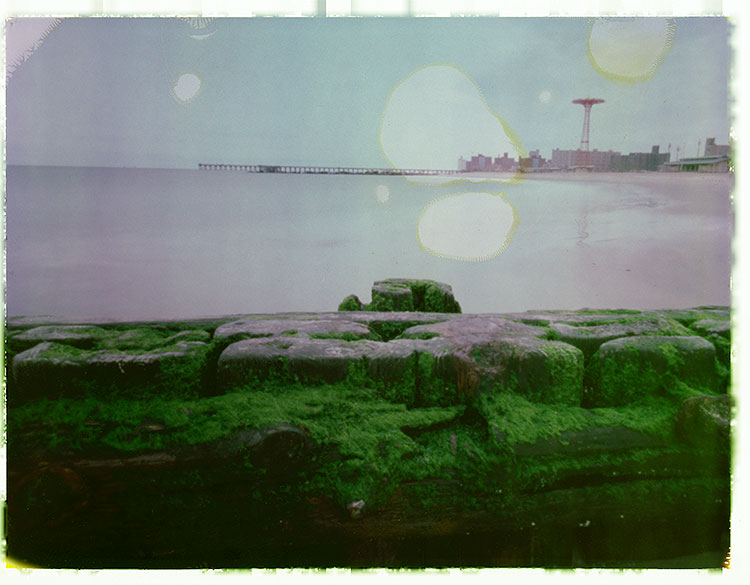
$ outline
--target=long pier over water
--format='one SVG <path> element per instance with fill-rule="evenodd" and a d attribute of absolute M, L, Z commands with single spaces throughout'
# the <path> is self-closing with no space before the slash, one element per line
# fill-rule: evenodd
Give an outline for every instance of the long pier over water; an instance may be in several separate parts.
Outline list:
<path fill-rule="evenodd" d="M 462 172 L 457 170 L 415 169 L 371 168 L 347 167 L 334 167 L 275 165 L 215 164 L 211 163 L 198 163 L 199 170 L 225 171 L 240 171 L 254 173 L 314 174 L 348 174 L 371 175 L 435 175 L 458 174 Z"/>

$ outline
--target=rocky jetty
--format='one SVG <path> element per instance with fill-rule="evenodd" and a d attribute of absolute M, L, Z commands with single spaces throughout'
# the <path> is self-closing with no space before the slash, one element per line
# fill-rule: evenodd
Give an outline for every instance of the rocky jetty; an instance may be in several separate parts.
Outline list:
<path fill-rule="evenodd" d="M 664 311 L 605 310 L 547 311 L 507 314 L 462 314 L 449 286 L 429 281 L 394 279 L 375 283 L 370 306 L 350 296 L 336 312 L 241 315 L 221 319 L 154 323 L 67 323 L 25 318 L 11 319 L 6 326 L 8 453 L 8 555 L 17 562 L 55 567 L 468 566 L 721 566 L 728 545 L 730 439 L 729 310 L 717 307 Z"/>

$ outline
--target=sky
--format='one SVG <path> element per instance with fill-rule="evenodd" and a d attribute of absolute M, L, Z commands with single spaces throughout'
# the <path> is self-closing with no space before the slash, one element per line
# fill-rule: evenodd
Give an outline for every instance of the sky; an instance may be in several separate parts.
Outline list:
<path fill-rule="evenodd" d="M 29 50 L 29 35 L 7 33 L 8 57 L 26 52 L 26 60 L 9 63 L 6 100 L 7 164 L 195 168 L 199 162 L 327 166 L 457 168 L 458 156 L 517 154 L 537 148 L 547 158 L 553 148 L 576 149 L 580 144 L 584 110 L 570 101 L 590 96 L 606 100 L 591 112 L 590 148 L 627 152 L 648 152 L 654 144 L 686 157 L 702 153 L 707 136 L 724 145 L 729 141 L 730 24 L 722 17 L 663 19 L 515 18 L 272 18 L 191 20 L 182 18 L 66 18 L 49 30 L 35 49 Z"/>

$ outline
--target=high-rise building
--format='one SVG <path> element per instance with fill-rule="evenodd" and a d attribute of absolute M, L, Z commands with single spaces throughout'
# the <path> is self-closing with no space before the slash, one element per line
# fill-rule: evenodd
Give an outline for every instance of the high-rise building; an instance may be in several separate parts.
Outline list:
<path fill-rule="evenodd" d="M 512 171 L 515 166 L 515 160 L 509 157 L 506 151 L 502 158 L 498 155 L 494 160 L 492 166 L 492 171 L 503 172 L 507 172 Z"/>
<path fill-rule="evenodd" d="M 547 162 L 540 154 L 538 149 L 529 152 L 529 157 L 519 157 L 519 169 L 522 171 L 531 171 L 543 168 Z"/>
<path fill-rule="evenodd" d="M 657 171 L 662 163 L 669 162 L 670 153 L 659 153 L 660 147 L 654 144 L 650 153 L 631 153 L 612 159 L 611 166 L 611 170 L 624 172 L 633 171 Z"/>
<path fill-rule="evenodd" d="M 728 156 L 730 149 L 729 145 L 719 145 L 715 143 L 715 138 L 706 138 L 705 148 L 704 152 L 704 156 Z"/>
<path fill-rule="evenodd" d="M 581 154 L 580 150 L 564 150 L 554 149 L 552 152 L 551 163 L 553 167 L 567 169 L 577 167 L 581 158 Z M 619 152 L 615 152 L 611 150 L 605 151 L 599 151 L 595 149 L 588 152 L 589 158 L 589 166 L 598 171 L 606 171 L 611 169 L 613 158 L 621 156 Z"/>

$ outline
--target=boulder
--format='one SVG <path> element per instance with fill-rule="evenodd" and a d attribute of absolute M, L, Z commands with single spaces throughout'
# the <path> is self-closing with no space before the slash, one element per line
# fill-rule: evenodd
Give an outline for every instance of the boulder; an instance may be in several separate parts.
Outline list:
<path fill-rule="evenodd" d="M 416 311 L 415 302 L 411 287 L 408 281 L 401 279 L 393 279 L 375 282 L 372 288 L 372 301 L 370 306 L 370 310 L 383 311 Z"/>
<path fill-rule="evenodd" d="M 648 312 L 676 320 L 687 326 L 691 326 L 699 321 L 703 320 L 730 321 L 730 312 L 728 307 L 710 306 L 705 307 L 701 307 L 685 309 L 650 311 Z"/>
<path fill-rule="evenodd" d="M 337 311 L 361 311 L 363 307 L 363 304 L 357 296 L 352 294 L 346 297 L 340 304 Z"/>
<path fill-rule="evenodd" d="M 718 388 L 719 378 L 715 363 L 715 348 L 709 341 L 697 336 L 641 336 L 615 339 L 602 344 L 592 358 L 587 385 L 590 391 L 591 406 L 621 406 L 651 395 L 671 391 L 683 384 L 692 388 L 713 391 Z"/>
<path fill-rule="evenodd" d="M 368 376 L 380 384 L 387 399 L 397 402 L 402 402 L 409 407 L 432 406 L 444 406 L 458 403 L 464 398 L 459 395 L 457 384 L 457 370 L 454 346 L 439 338 L 432 339 L 399 339 L 373 346 L 365 355 L 366 371 Z"/>
<path fill-rule="evenodd" d="M 255 338 L 242 340 L 229 345 L 219 356 L 217 368 L 217 382 L 220 388 L 228 388 L 245 385 L 257 378 L 265 378 L 269 376 L 280 376 L 282 380 L 297 377 L 302 380 L 330 382 L 346 380 L 351 365 L 359 362 L 365 354 L 376 346 L 377 342 L 364 340 L 356 342 L 350 342 L 338 339 L 313 339 L 306 337 L 278 336 L 270 338 Z"/>
<path fill-rule="evenodd" d="M 540 326 L 547 326 L 553 323 L 563 323 L 571 325 L 581 325 L 586 326 L 604 324 L 611 322 L 615 322 L 644 315 L 644 313 L 634 310 L 591 310 L 586 309 L 582 310 L 555 310 L 529 311 L 522 313 L 516 313 L 502 314 L 505 318 L 523 323 Z"/>
<path fill-rule="evenodd" d="M 87 392 L 108 392 L 115 389 L 130 391 L 149 389 L 154 392 L 173 390 L 180 392 L 190 389 L 197 390 L 203 381 L 202 377 L 208 345 L 198 341 L 180 341 L 169 347 L 136 353 L 116 350 L 82 350 L 69 346 L 52 342 L 44 342 L 15 356 L 12 363 L 14 386 L 13 394 L 9 397 L 14 403 L 40 397 L 54 398 L 62 396 L 73 396 Z"/>
<path fill-rule="evenodd" d="M 15 341 L 22 342 L 31 347 L 45 341 L 52 342 L 69 344 L 80 348 L 89 348 L 93 346 L 95 342 L 111 335 L 111 333 L 100 327 L 83 325 L 50 325 L 48 326 L 41 326 L 26 330 L 14 336 Z"/>
<path fill-rule="evenodd" d="M 352 321 L 335 319 L 300 319 L 248 318 L 227 323 L 217 328 L 213 337 L 218 340 L 237 340 L 245 338 L 259 338 L 275 336 L 281 336 L 290 337 L 298 335 L 316 337 L 316 336 L 347 339 L 366 339 L 372 337 L 369 328 L 364 324 Z"/>
<path fill-rule="evenodd" d="M 731 322 L 728 320 L 702 319 L 692 324 L 691 327 L 703 337 L 709 337 L 720 336 L 730 340 L 731 332 Z"/>
<path fill-rule="evenodd" d="M 587 360 L 604 343 L 614 339 L 639 335 L 667 335 L 671 336 L 682 335 L 688 336 L 693 334 L 690 330 L 675 321 L 661 317 L 630 317 L 597 325 L 572 325 L 565 323 L 556 322 L 549 325 L 550 330 L 555 339 L 575 346 L 582 350 Z"/>
<path fill-rule="evenodd" d="M 437 335 L 459 347 L 467 348 L 477 344 L 487 343 L 494 340 L 525 337 L 543 337 L 546 333 L 545 328 L 515 322 L 498 315 L 460 315 L 452 319 L 437 323 L 412 326 L 401 335 L 408 338 L 419 338 L 430 334 Z"/>
<path fill-rule="evenodd" d="M 583 355 L 581 350 L 564 343 L 524 337 L 497 340 L 472 346 L 468 355 L 464 354 L 460 360 L 459 380 L 462 391 L 471 395 L 479 391 L 492 391 L 498 387 L 509 389 L 533 401 L 571 405 L 580 405 L 583 393 Z M 479 386 L 475 388 L 467 387 L 473 382 Z M 465 368 L 474 368 L 468 373 Z"/>
<path fill-rule="evenodd" d="M 364 310 L 359 312 L 353 312 L 346 314 L 325 314 L 325 318 L 334 319 L 341 319 L 369 325 L 376 324 L 392 324 L 405 325 L 402 330 L 418 324 L 430 324 L 453 320 L 463 316 L 459 314 L 453 314 L 422 312 L 417 313 L 404 311 L 396 312 L 390 312 L 368 311 Z"/>
<path fill-rule="evenodd" d="M 254 380 L 276 377 L 282 381 L 294 378 L 311 382 L 338 382 L 346 379 L 355 367 L 361 366 L 360 373 L 377 383 L 387 399 L 413 406 L 454 404 L 456 400 L 455 369 L 453 354 L 454 348 L 438 339 L 426 340 L 394 340 L 386 343 L 367 340 L 353 341 L 278 336 L 271 338 L 258 338 L 241 340 L 228 346 L 219 357 L 217 372 L 218 385 L 225 389 L 244 385 Z"/>
<path fill-rule="evenodd" d="M 377 281 L 372 285 L 372 302 L 368 305 L 364 306 L 354 294 L 345 298 L 339 306 L 339 311 L 354 311 L 362 309 L 373 311 L 406 311 L 446 313 L 461 313 L 460 305 L 455 299 L 450 285 L 436 281 L 415 279 L 393 278 L 385 280 Z"/>
<path fill-rule="evenodd" d="M 682 440 L 696 447 L 712 451 L 728 451 L 730 446 L 731 422 L 731 411 L 732 401 L 729 395 L 714 396 L 704 395 L 689 398 L 683 401 L 677 416 L 677 433 Z"/>

